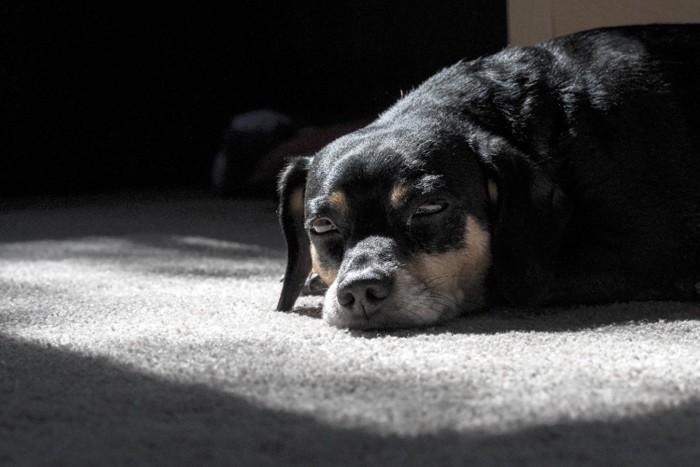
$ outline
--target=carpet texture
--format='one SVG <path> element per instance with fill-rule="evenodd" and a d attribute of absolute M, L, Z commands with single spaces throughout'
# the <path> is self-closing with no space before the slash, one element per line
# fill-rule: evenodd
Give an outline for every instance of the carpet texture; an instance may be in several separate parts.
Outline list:
<path fill-rule="evenodd" d="M 271 203 L 221 200 L 198 194 L 160 194 L 4 202 L 0 210 L 0 465 L 439 465 L 700 465 L 700 304 L 665 302 L 634 303 L 533 311 L 501 309 L 423 330 L 362 333 L 329 328 L 319 317 L 320 298 L 304 297 L 292 313 L 274 312 L 284 265 L 284 248 Z"/>

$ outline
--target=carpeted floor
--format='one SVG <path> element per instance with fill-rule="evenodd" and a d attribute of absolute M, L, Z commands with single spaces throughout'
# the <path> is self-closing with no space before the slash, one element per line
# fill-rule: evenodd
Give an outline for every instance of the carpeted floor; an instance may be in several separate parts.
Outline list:
<path fill-rule="evenodd" d="M 303 298 L 300 309 L 290 313 L 274 312 L 285 255 L 272 203 L 217 200 L 200 194 L 170 195 L 126 195 L 74 199 L 0 201 L 0 373 L 0 465 L 614 465 L 700 465 L 700 304 L 655 302 L 552 310 L 536 313 L 505 309 L 462 319 L 443 327 L 388 333 L 355 333 L 330 328 L 319 319 L 318 298 Z"/>

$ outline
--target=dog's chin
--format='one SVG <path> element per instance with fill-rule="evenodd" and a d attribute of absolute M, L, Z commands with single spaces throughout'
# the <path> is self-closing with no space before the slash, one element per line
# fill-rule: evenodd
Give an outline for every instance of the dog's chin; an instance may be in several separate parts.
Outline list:
<path fill-rule="evenodd" d="M 463 293 L 447 295 L 443 293 L 437 293 L 404 271 L 399 271 L 395 278 L 395 289 L 393 294 L 378 312 L 369 317 L 359 316 L 340 306 L 337 300 L 337 281 L 331 284 L 325 296 L 322 314 L 323 319 L 330 325 L 338 328 L 360 330 L 415 328 L 424 327 L 439 324 L 454 318 L 463 313 L 478 307 L 465 305 Z"/>

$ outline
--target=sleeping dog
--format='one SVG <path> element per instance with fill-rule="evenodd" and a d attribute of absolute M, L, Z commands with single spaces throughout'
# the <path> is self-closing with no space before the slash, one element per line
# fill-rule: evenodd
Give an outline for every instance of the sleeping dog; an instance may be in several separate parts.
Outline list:
<path fill-rule="evenodd" d="M 288 248 L 288 262 L 278 310 L 291 309 L 312 270 L 327 286 L 322 317 L 333 326 L 356 329 L 428 326 L 494 304 L 529 307 L 655 299 L 696 300 L 700 260 L 700 25 L 658 25 L 600 29 L 573 34 L 531 47 L 506 49 L 499 53 L 446 68 L 406 95 L 371 124 L 331 143 L 313 156 L 294 159 L 281 176 L 279 213 Z"/>

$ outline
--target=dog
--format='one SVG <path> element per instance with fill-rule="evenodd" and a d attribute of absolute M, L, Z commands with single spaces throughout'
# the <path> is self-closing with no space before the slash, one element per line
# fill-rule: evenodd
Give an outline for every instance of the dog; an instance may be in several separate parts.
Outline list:
<path fill-rule="evenodd" d="M 291 309 L 312 270 L 328 287 L 322 309 L 323 320 L 336 328 L 377 329 L 431 326 L 496 304 L 526 308 L 643 300 L 696 300 L 700 278 L 700 25 L 651 25 L 596 29 L 557 38 L 532 47 L 513 48 L 444 69 L 410 92 L 367 126 L 334 141 L 312 156 L 294 159 L 279 177 L 279 215 L 288 248 L 288 262 L 277 310 Z"/>

